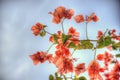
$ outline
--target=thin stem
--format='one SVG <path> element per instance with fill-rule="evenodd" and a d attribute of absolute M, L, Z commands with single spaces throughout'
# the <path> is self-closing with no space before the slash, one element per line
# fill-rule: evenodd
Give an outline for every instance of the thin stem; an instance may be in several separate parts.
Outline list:
<path fill-rule="evenodd" d="M 88 23 L 86 21 L 86 35 L 87 41 L 89 39 L 88 36 L 88 28 L 87 30 Z"/>
<path fill-rule="evenodd" d="M 95 66 L 94 66 L 96 62 L 96 50 L 97 50 L 95 46 L 94 51 L 95 49 L 94 55 L 94 59 L 95 63 L 93 63 L 94 69 L 93 76 L 93 80 L 94 80 L 95 75 L 96 77 L 95 70 Z M 97 42 L 96 45 L 97 47 Z"/>
<path fill-rule="evenodd" d="M 104 37 L 108 30 L 107 28 L 102 37 Z"/>
<path fill-rule="evenodd" d="M 74 48 L 74 50 L 71 55 L 72 56 L 76 50 L 76 48 Z"/>
<path fill-rule="evenodd" d="M 71 72 L 71 80 L 72 78 L 73 72 L 72 74 Z"/>
<path fill-rule="evenodd" d="M 65 19 L 65 18 L 61 21 L 62 29 L 63 33 L 65 33 L 63 23 Z"/>
<path fill-rule="evenodd" d="M 48 49 L 46 53 L 48 53 L 54 44 L 54 42 Z"/>
<path fill-rule="evenodd" d="M 71 40 L 74 41 L 90 41 L 97 42 L 97 40 Z"/>
<path fill-rule="evenodd" d="M 95 59 L 96 57 L 96 47 L 95 49 L 94 56 L 94 60 L 97 60 Z"/>
<path fill-rule="evenodd" d="M 44 31 L 50 35 L 54 35 L 53 34 L 45 30 Z"/>

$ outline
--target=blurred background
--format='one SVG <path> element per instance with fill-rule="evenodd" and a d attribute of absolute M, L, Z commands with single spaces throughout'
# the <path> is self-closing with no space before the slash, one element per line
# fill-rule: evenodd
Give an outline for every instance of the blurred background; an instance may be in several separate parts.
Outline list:
<path fill-rule="evenodd" d="M 55 74 L 53 73 L 57 71 L 56 67 L 52 64 L 48 64 L 48 62 L 46 62 L 40 65 L 34 66 L 31 59 L 30 60 L 29 56 L 37 51 L 44 51 L 48 49 L 51 44 L 48 40 L 49 40 L 49 35 L 43 38 L 34 36 L 31 31 L 31 26 L 35 24 L 36 22 L 40 22 L 44 24 L 48 25 L 47 30 L 52 33 L 56 32 L 56 31 L 61 29 L 61 24 L 57 25 L 52 23 L 52 16 L 48 14 L 49 11 L 53 11 L 56 7 L 61 6 L 65 6 L 66 8 L 70 8 L 74 9 L 75 13 L 75 15 L 80 13 L 86 15 L 90 15 L 93 11 L 99 17 L 99 21 L 97 23 L 91 22 L 88 26 L 89 39 L 96 39 L 98 29 L 99 30 L 105 31 L 107 29 L 105 28 L 112 29 L 116 29 L 119 34 L 120 30 L 120 1 L 118 0 L 0 0 L 0 80 L 48 80 L 49 73 L 50 74 Z M 64 25 L 66 33 L 67 33 L 67 29 L 72 26 L 76 28 L 80 33 L 80 39 L 85 39 L 85 24 L 83 23 L 79 24 L 75 23 L 73 19 L 71 20 L 65 20 Z M 75 56 L 79 58 L 80 58 L 80 62 L 86 62 L 86 66 L 93 58 L 94 52 L 90 50 L 84 51 L 86 50 L 82 50 L 80 51 L 76 51 Z M 97 50 L 97 53 L 101 53 L 104 52 L 104 49 L 100 49 L 102 50 Z M 54 48 L 50 49 L 50 53 L 54 53 Z M 87 73 L 83 74 L 84 75 L 89 79 Z"/>

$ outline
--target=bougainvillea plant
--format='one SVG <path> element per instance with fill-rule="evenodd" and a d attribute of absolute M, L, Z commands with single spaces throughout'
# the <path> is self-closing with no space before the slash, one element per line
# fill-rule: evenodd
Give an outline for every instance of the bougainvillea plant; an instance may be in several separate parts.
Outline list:
<path fill-rule="evenodd" d="M 91 40 L 88 35 L 88 31 L 87 28 L 89 23 L 92 22 L 96 22 L 100 19 L 94 14 L 96 13 L 91 13 L 91 15 L 89 16 L 85 16 L 81 14 L 79 14 L 75 16 L 74 15 L 74 10 L 72 9 L 67 9 L 63 6 L 58 6 L 53 12 L 49 12 L 49 14 L 53 16 L 52 22 L 56 24 L 60 24 L 60 22 L 62 26 L 62 30 L 60 30 L 55 33 L 51 33 L 47 31 L 46 30 L 47 25 L 40 23 L 39 22 L 34 25 L 33 25 L 31 29 L 34 35 L 37 36 L 43 37 L 47 34 L 50 34 L 49 41 L 52 44 L 49 49 L 45 51 L 38 51 L 30 56 L 30 57 L 33 61 L 34 65 L 40 64 L 46 62 L 44 61 L 48 61 L 53 64 L 57 67 L 57 70 L 54 75 L 50 73 L 49 80 L 87 80 L 85 76 L 81 76 L 82 73 L 87 72 L 89 76 L 89 80 L 120 80 L 120 61 L 117 59 L 120 58 L 120 53 L 117 54 L 109 53 L 113 50 L 115 50 L 119 52 L 120 48 L 120 34 L 116 34 L 116 30 L 114 29 L 112 30 L 106 29 L 105 33 L 99 30 L 95 40 Z M 87 23 L 86 24 L 86 38 L 85 40 L 81 40 L 80 37 L 80 33 L 76 31 L 77 30 L 73 27 L 70 27 L 67 32 L 67 34 L 65 34 L 63 22 L 65 21 L 63 20 L 71 20 L 73 16 L 74 16 L 74 21 L 79 24 L 83 22 Z M 89 63 L 87 67 L 85 62 L 75 64 L 73 63 L 78 61 L 77 58 L 73 57 L 73 54 L 75 54 L 75 51 L 78 50 L 89 50 L 87 49 L 92 49 L 94 52 L 94 58 Z M 110 51 L 105 51 L 105 52 L 100 54 L 96 54 L 96 50 L 98 49 L 105 48 L 105 47 Z M 56 51 L 51 54 L 50 55 L 49 51 L 51 48 L 51 47 L 55 47 Z M 74 75 L 69 77 L 65 75 L 68 73 L 74 73 Z M 100 62 L 103 62 L 104 67 L 100 65 Z M 113 65 L 112 68 L 109 68 L 110 63 L 111 64 Z M 72 53 L 70 49 L 74 49 Z"/>

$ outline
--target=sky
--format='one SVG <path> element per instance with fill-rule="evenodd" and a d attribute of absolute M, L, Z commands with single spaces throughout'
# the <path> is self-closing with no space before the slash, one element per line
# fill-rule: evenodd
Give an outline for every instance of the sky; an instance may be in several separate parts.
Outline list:
<path fill-rule="evenodd" d="M 107 28 L 110 29 L 116 29 L 118 33 L 119 31 L 120 33 L 120 13 L 119 15 L 120 9 L 120 1 L 118 0 L 50 0 L 2 0 L 0 3 L 0 10 L 1 8 L 0 17 L 1 17 L 0 22 L 1 25 L 0 30 L 0 70 L 0 80 L 48 80 L 49 73 L 50 74 L 55 74 L 53 73 L 57 71 L 56 67 L 52 64 L 48 64 L 48 62 L 46 62 L 40 65 L 34 66 L 31 59 L 30 60 L 29 56 L 37 51 L 44 51 L 48 49 L 51 44 L 48 40 L 49 40 L 49 35 L 47 35 L 43 38 L 34 36 L 31 31 L 31 26 L 35 24 L 36 22 L 40 22 L 49 26 L 45 29 L 48 31 L 52 33 L 54 33 L 61 29 L 61 24 L 57 25 L 52 23 L 52 16 L 48 14 L 48 12 L 53 11 L 56 7 L 61 6 L 65 6 L 66 8 L 70 8 L 74 9 L 75 13 L 75 15 L 79 14 L 90 15 L 93 11 L 99 17 L 99 21 L 97 23 L 91 22 L 88 26 L 89 39 L 96 39 L 97 33 L 98 30 L 102 30 L 104 32 Z M 67 34 L 67 29 L 72 26 L 76 28 L 76 30 L 80 32 L 80 39 L 86 39 L 85 32 L 85 25 L 84 23 L 78 24 L 75 23 L 73 19 L 71 20 L 66 20 L 64 23 L 65 31 Z M 86 62 L 87 65 L 91 59 L 92 61 L 94 53 L 94 52 L 90 50 L 82 50 L 80 51 L 76 51 L 74 55 L 75 56 L 80 58 L 80 62 Z M 97 50 L 97 53 L 102 53 L 106 49 L 100 49 L 102 50 Z M 54 54 L 54 48 L 53 48 L 49 51 Z M 88 79 L 88 77 L 87 73 L 81 75 L 85 75 Z"/>

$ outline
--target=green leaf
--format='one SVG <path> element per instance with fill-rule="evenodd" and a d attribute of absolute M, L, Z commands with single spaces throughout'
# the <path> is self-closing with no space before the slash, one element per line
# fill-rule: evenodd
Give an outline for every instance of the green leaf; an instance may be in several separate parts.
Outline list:
<path fill-rule="evenodd" d="M 111 35 L 111 31 L 108 31 L 108 35 Z"/>
<path fill-rule="evenodd" d="M 78 78 L 80 79 L 78 80 L 87 80 L 86 77 L 82 76 Z"/>
<path fill-rule="evenodd" d="M 112 49 L 115 50 L 117 50 L 117 47 L 113 45 L 112 44 Z"/>
<path fill-rule="evenodd" d="M 98 43 L 97 48 L 103 48 L 107 46 L 108 46 L 114 42 L 110 39 L 113 39 L 109 36 L 106 36 L 104 39 L 103 37 L 98 40 L 97 43 Z"/>
<path fill-rule="evenodd" d="M 58 77 L 58 73 L 56 72 L 55 74 L 55 78 L 57 78 Z"/>
<path fill-rule="evenodd" d="M 111 63 L 115 63 L 117 62 L 113 60 Z"/>
<path fill-rule="evenodd" d="M 73 80 L 78 80 L 80 79 L 75 77 Z"/>
<path fill-rule="evenodd" d="M 64 80 L 67 80 L 67 77 L 64 75 L 63 74 Z"/>
<path fill-rule="evenodd" d="M 85 47 L 85 46 L 78 44 L 76 48 L 78 50 L 84 49 Z"/>
<path fill-rule="evenodd" d="M 40 36 L 43 37 L 46 35 L 46 31 L 44 30 L 43 29 L 40 33 Z"/>
<path fill-rule="evenodd" d="M 112 48 L 115 50 L 117 50 L 117 48 L 120 48 L 120 42 L 116 43 L 115 42 L 112 44 Z"/>
<path fill-rule="evenodd" d="M 44 29 L 49 26 L 45 25 L 43 27 Z"/>
<path fill-rule="evenodd" d="M 49 76 L 49 80 L 54 80 L 54 77 L 51 73 Z"/>
<path fill-rule="evenodd" d="M 53 38 L 56 44 L 57 42 L 58 44 L 58 35 L 57 34 L 53 34 Z"/>
<path fill-rule="evenodd" d="M 75 44 L 72 42 L 68 45 L 68 48 L 76 48 Z"/>
<path fill-rule="evenodd" d="M 61 77 L 57 77 L 57 79 L 55 80 L 62 80 L 62 78 Z"/>
<path fill-rule="evenodd" d="M 114 55 L 118 58 L 120 58 L 120 54 L 118 54 Z"/>
<path fill-rule="evenodd" d="M 88 40 L 89 41 L 84 40 L 79 42 L 81 42 L 82 43 L 78 46 L 81 48 L 86 49 L 92 49 L 93 48 L 93 44 Z"/>
<path fill-rule="evenodd" d="M 62 34 L 62 38 L 63 44 L 72 36 L 70 35 L 68 35 Z"/>
<path fill-rule="evenodd" d="M 112 42 L 111 37 L 107 36 L 108 37 L 105 37 L 104 41 L 104 45 L 107 46 L 109 46 Z"/>
<path fill-rule="evenodd" d="M 120 42 L 117 43 L 113 45 L 117 47 L 119 48 L 120 46 Z"/>

